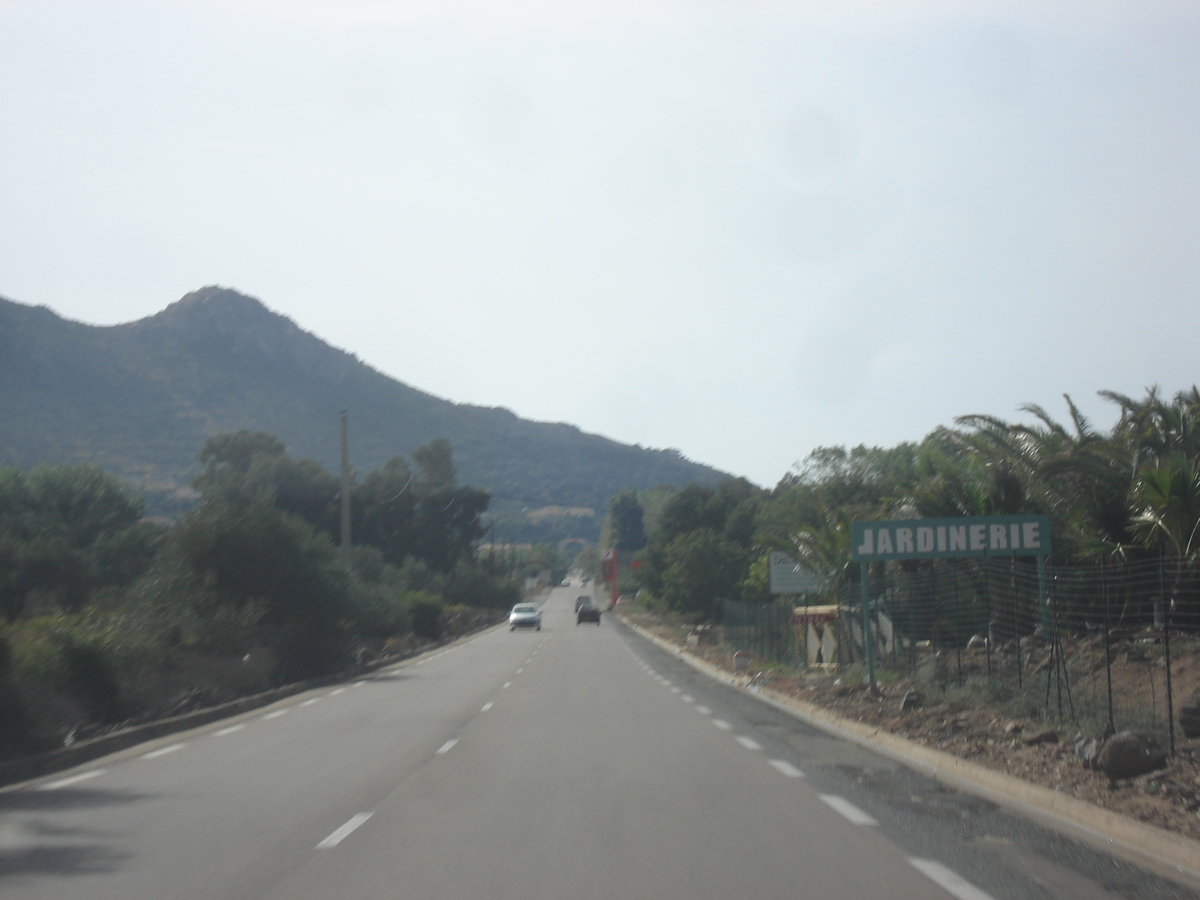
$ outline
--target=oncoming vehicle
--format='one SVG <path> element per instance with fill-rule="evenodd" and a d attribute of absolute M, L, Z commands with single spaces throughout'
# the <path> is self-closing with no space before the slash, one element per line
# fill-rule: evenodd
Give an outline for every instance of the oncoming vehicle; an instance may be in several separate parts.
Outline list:
<path fill-rule="evenodd" d="M 522 603 L 514 606 L 510 613 L 509 620 L 510 631 L 520 628 L 532 628 L 536 630 L 541 630 L 541 618 L 540 611 L 537 605 L 532 603 Z"/>
<path fill-rule="evenodd" d="M 601 614 L 600 610 L 589 602 L 585 602 L 577 608 L 577 625 L 586 622 L 593 622 L 599 626 L 601 619 Z"/>

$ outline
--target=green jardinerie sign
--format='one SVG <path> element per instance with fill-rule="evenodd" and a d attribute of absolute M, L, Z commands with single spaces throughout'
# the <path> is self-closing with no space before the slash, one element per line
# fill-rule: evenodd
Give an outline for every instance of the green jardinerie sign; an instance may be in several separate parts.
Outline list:
<path fill-rule="evenodd" d="M 852 558 L 862 562 L 889 560 L 998 556 L 1045 556 L 1051 553 L 1050 523 L 1046 515 L 1018 515 L 936 519 L 890 520 L 852 523 Z"/>

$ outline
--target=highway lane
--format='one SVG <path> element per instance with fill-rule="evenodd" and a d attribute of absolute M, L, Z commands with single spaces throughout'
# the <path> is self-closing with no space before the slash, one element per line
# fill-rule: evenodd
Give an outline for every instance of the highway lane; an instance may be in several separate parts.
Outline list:
<path fill-rule="evenodd" d="M 6 898 L 319 898 L 824 897 L 828 898 L 1195 896 L 1125 866 L 1123 882 L 1084 850 L 1052 858 L 1036 853 L 1037 830 L 978 804 L 917 803 L 912 798 L 934 792 L 925 780 L 868 753 L 782 720 L 781 714 L 711 682 L 609 622 L 576 627 L 571 604 L 578 591 L 562 587 L 551 593 L 542 632 L 492 631 L 429 659 L 355 683 L 300 695 L 263 710 L 115 755 L 82 768 L 0 793 L 0 895 Z M 1000 839 L 989 844 L 961 823 L 979 820 Z M 1102 875 L 1103 884 L 1079 873 L 1085 863 Z"/>

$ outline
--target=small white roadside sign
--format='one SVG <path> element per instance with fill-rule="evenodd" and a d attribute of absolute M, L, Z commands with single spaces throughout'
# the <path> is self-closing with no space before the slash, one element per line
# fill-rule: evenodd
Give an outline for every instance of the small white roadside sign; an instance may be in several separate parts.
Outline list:
<path fill-rule="evenodd" d="M 770 590 L 772 594 L 805 594 L 818 590 L 817 579 L 811 572 L 799 566 L 797 562 L 786 554 L 778 551 L 770 551 L 769 558 Z"/>

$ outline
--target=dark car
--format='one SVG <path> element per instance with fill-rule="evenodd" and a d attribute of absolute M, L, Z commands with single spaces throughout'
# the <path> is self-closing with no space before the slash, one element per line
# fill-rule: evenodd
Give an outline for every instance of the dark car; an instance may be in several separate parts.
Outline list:
<path fill-rule="evenodd" d="M 575 601 L 574 608 L 577 613 L 582 606 L 591 604 L 591 598 L 586 595 L 579 595 Z"/>
<path fill-rule="evenodd" d="M 577 617 L 577 625 L 586 622 L 593 622 L 599 626 L 601 619 L 601 613 L 599 609 L 591 604 L 590 601 L 579 606 L 576 611 Z"/>

